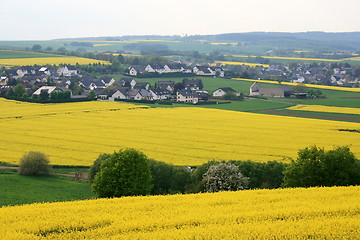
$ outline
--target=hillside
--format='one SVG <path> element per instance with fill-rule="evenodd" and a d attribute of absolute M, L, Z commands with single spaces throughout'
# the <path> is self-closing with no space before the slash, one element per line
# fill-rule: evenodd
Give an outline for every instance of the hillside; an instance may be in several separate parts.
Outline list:
<path fill-rule="evenodd" d="M 199 194 L 143 197 L 130 197 L 57 203 L 49 203 L 0 208 L 0 225 L 3 239 L 151 239 L 357 239 L 360 234 L 359 222 L 360 218 L 360 187 L 334 187 L 328 188 L 261 190 Z"/>

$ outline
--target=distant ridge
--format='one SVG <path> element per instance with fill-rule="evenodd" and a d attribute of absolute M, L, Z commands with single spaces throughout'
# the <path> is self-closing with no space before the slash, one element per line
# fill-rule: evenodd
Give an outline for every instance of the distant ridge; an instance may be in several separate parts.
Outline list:
<path fill-rule="evenodd" d="M 165 36 L 161 35 L 139 35 L 117 36 L 92 37 L 57 39 L 58 40 L 89 41 L 118 41 L 141 40 L 156 40 L 179 41 L 193 41 L 204 40 L 210 42 L 241 42 L 262 43 L 267 42 L 280 47 L 284 46 L 289 47 L 293 45 L 297 45 L 301 47 L 308 47 L 315 46 L 326 48 L 359 51 L 360 49 L 360 32 L 330 32 L 312 31 L 310 32 L 258 32 L 236 33 L 229 33 L 209 35 L 192 35 L 188 36 L 172 35 Z"/>

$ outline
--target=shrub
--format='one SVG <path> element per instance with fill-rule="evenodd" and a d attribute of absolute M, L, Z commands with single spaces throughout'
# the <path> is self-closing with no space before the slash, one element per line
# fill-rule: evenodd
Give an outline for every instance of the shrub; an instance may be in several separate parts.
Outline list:
<path fill-rule="evenodd" d="M 191 173 L 188 167 L 176 166 L 162 162 L 151 160 L 150 163 L 152 176 L 152 180 L 153 188 L 151 194 L 157 195 L 160 194 L 183 193 L 187 190 L 188 185 L 190 185 L 191 181 Z"/>
<path fill-rule="evenodd" d="M 46 155 L 40 152 L 30 151 L 25 154 L 20 160 L 19 168 L 18 169 L 18 173 L 21 175 L 26 175 L 30 176 L 39 175 L 48 175 L 50 172 L 51 168 L 49 165 L 50 161 Z"/>
<path fill-rule="evenodd" d="M 110 157 L 102 161 L 99 172 L 95 176 L 92 187 L 99 197 L 111 197 L 130 196 L 145 195 L 150 194 L 151 188 L 152 188 L 150 166 L 149 161 L 143 153 L 135 149 L 124 149 L 110 155 Z"/>
<path fill-rule="evenodd" d="M 102 153 L 104 154 L 100 154 L 96 160 L 95 160 L 93 164 L 90 168 L 89 173 L 89 181 L 92 183 L 96 174 L 99 172 L 100 168 L 102 162 L 110 157 L 110 154 L 108 154 Z"/>
<path fill-rule="evenodd" d="M 228 191 L 234 191 L 241 190 L 247 188 L 248 184 L 248 178 L 243 176 L 239 169 L 239 167 L 233 164 L 229 163 L 218 163 L 218 164 L 211 166 L 208 170 L 203 177 L 205 185 L 205 191 L 209 192 Z"/>
<path fill-rule="evenodd" d="M 356 185 L 360 184 L 360 161 L 356 159 L 354 155 L 347 146 L 340 147 L 336 147 L 332 150 L 326 151 L 322 148 L 319 148 L 315 146 L 311 146 L 304 149 L 299 150 L 297 160 L 292 162 L 285 170 L 284 174 L 284 187 L 302 187 L 325 186 L 337 186 Z"/>

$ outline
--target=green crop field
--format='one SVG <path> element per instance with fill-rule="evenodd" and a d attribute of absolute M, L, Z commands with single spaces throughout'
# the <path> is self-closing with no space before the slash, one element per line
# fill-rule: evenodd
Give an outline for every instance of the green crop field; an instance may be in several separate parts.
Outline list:
<path fill-rule="evenodd" d="M 66 57 L 64 56 L 51 54 L 47 54 L 34 52 L 21 51 L 11 50 L 0 50 L 0 59 L 5 59 L 24 58 L 35 58 L 54 57 Z"/>
<path fill-rule="evenodd" d="M 90 199 L 95 196 L 91 190 L 89 183 L 61 179 L 58 177 L 53 176 L 47 177 L 31 177 L 18 175 L 13 172 L 16 170 L 0 169 L 0 206 L 11 205 L 29 204 L 37 202 L 46 202 L 65 201 L 86 199 Z"/>

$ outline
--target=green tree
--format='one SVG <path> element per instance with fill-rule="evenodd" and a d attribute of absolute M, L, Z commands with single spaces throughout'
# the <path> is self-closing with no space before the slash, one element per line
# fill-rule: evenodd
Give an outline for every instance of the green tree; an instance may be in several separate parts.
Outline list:
<path fill-rule="evenodd" d="M 18 169 L 18 173 L 21 175 L 26 175 L 30 176 L 39 175 L 48 175 L 50 172 L 51 168 L 49 165 L 50 161 L 46 155 L 40 152 L 32 151 L 30 151 L 25 154 L 20 160 L 19 168 Z"/>
<path fill-rule="evenodd" d="M 23 95 L 26 91 L 24 85 L 20 84 L 17 84 L 13 89 L 14 96 L 17 97 L 22 97 Z"/>
<path fill-rule="evenodd" d="M 348 146 L 336 147 L 332 150 L 326 151 L 322 148 L 314 146 L 299 150 L 297 159 L 290 164 L 284 171 L 284 187 L 302 187 L 325 186 L 339 186 L 356 185 L 360 184 L 360 161 L 356 159 Z"/>
<path fill-rule="evenodd" d="M 89 180 L 92 184 L 93 183 L 95 176 L 100 170 L 100 167 L 102 162 L 110 157 L 110 154 L 108 154 L 102 153 L 104 154 L 100 154 L 96 160 L 95 160 L 93 164 L 90 168 L 89 175 Z"/>
<path fill-rule="evenodd" d="M 238 97 L 235 92 L 228 91 L 228 93 L 227 91 L 223 97 L 223 99 L 228 100 L 237 100 L 238 98 Z"/>
<path fill-rule="evenodd" d="M 149 194 L 152 188 L 151 179 L 151 174 L 149 161 L 145 154 L 135 149 L 123 149 L 118 152 L 114 152 L 108 159 L 106 159 L 101 163 L 100 170 L 95 176 L 92 187 L 99 197 L 111 197 L 130 196 L 145 195 Z"/>
<path fill-rule="evenodd" d="M 49 94 L 47 90 L 41 90 L 40 94 L 39 95 L 40 100 L 41 100 L 45 101 L 49 99 Z"/>
<path fill-rule="evenodd" d="M 42 45 L 36 44 L 34 45 L 33 45 L 32 49 L 33 51 L 37 51 L 41 50 L 42 47 L 40 46 Z"/>
<path fill-rule="evenodd" d="M 246 189 L 248 186 L 248 178 L 243 176 L 238 166 L 231 163 L 218 163 L 218 164 L 211 166 L 205 174 L 204 174 L 203 178 L 205 185 L 205 191 L 209 192 L 228 191 L 234 191 Z"/>
<path fill-rule="evenodd" d="M 96 98 L 96 94 L 94 90 L 93 90 L 89 91 L 89 92 L 87 96 L 89 99 L 95 99 Z"/>

